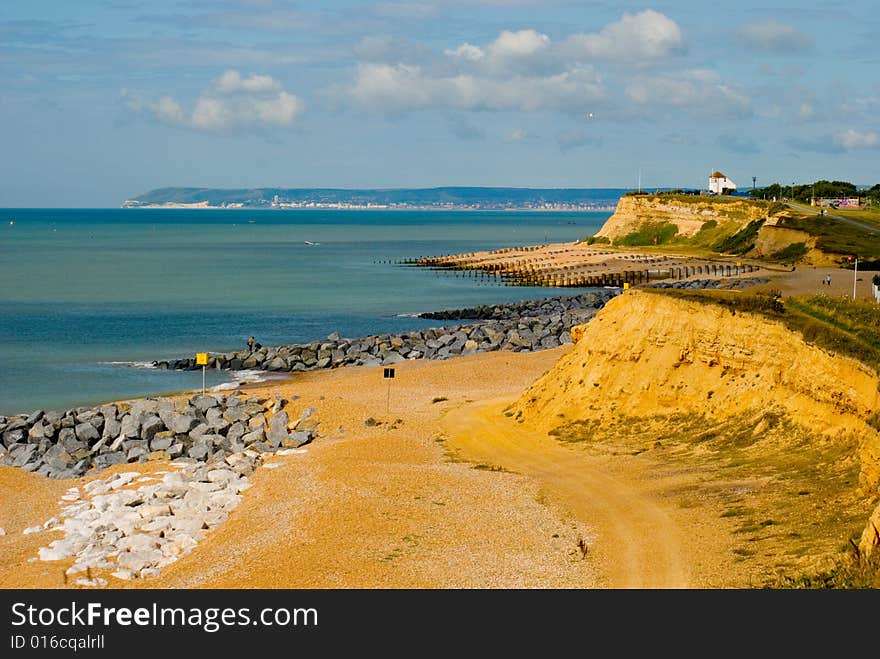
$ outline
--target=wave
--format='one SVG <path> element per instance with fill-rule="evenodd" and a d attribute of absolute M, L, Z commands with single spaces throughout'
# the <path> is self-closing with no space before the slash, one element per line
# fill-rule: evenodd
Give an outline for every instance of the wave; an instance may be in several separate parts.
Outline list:
<path fill-rule="evenodd" d="M 98 364 L 118 366 L 126 366 L 134 368 L 151 369 L 156 369 L 156 365 L 152 362 L 134 361 L 100 361 Z"/>
<path fill-rule="evenodd" d="M 244 384 L 262 383 L 272 380 L 278 380 L 287 379 L 290 375 L 289 373 L 279 372 L 273 372 L 251 369 L 249 370 L 232 371 L 230 381 L 215 386 L 210 389 L 213 391 L 220 391 L 233 390 Z"/>

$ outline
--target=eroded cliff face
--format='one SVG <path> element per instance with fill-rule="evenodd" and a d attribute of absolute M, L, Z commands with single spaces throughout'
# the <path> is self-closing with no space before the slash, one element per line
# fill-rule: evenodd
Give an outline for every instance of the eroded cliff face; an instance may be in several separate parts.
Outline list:
<path fill-rule="evenodd" d="M 692 198 L 648 195 L 646 196 L 627 196 L 620 198 L 615 212 L 605 223 L 596 236 L 605 237 L 613 241 L 640 230 L 647 224 L 669 223 L 678 226 L 677 236 L 691 237 L 698 233 L 707 221 L 713 220 L 719 225 L 725 225 L 731 234 L 735 233 L 752 221 L 767 217 L 769 203 L 763 201 L 733 198 L 716 198 L 696 196 Z"/>
<path fill-rule="evenodd" d="M 771 256 L 794 244 L 802 243 L 807 251 L 800 261 L 806 265 L 824 267 L 832 267 L 837 265 L 841 255 L 829 254 L 823 252 L 817 248 L 817 238 L 804 231 L 789 228 L 777 225 L 781 215 L 770 217 L 759 230 L 756 238 L 754 247 L 746 256 L 754 257 Z"/>
<path fill-rule="evenodd" d="M 736 313 L 725 307 L 635 290 L 612 299 L 592 321 L 571 331 L 576 345 L 554 368 L 528 388 L 508 412 L 522 422 L 548 431 L 568 422 L 589 421 L 598 428 L 622 417 L 643 418 L 690 415 L 710 425 L 736 417 L 761 419 L 761 413 L 771 409 L 808 433 L 816 442 L 831 442 L 844 437 L 858 443 L 859 483 L 866 496 L 877 496 L 880 479 L 880 434 L 866 422 L 880 405 L 877 373 L 852 358 L 834 355 L 809 344 L 779 323 L 754 314 Z M 764 431 L 760 420 L 750 432 L 759 438 Z M 772 441 L 785 441 L 778 431 Z"/>

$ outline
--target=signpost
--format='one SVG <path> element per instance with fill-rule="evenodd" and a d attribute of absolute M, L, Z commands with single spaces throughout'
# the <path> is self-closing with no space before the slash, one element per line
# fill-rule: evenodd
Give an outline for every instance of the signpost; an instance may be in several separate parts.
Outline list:
<path fill-rule="evenodd" d="M 196 365 L 201 365 L 203 373 L 203 379 L 202 394 L 205 395 L 205 380 L 206 368 L 208 361 L 209 353 L 196 353 Z"/>
<path fill-rule="evenodd" d="M 391 385 L 391 381 L 395 376 L 395 368 L 391 367 L 387 367 L 383 369 L 383 378 L 388 380 L 387 396 L 386 403 L 386 412 L 390 411 L 390 401 Z"/>

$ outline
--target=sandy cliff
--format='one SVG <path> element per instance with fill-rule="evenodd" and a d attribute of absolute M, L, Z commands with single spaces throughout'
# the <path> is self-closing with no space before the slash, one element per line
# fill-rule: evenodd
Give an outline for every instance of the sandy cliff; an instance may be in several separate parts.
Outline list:
<path fill-rule="evenodd" d="M 720 423 L 735 417 L 772 410 L 810 432 L 821 443 L 843 437 L 858 438 L 859 482 L 864 493 L 876 496 L 880 475 L 880 434 L 866 422 L 880 404 L 877 374 L 854 359 L 835 355 L 809 344 L 777 322 L 749 314 L 733 314 L 728 308 L 634 290 L 610 301 L 593 321 L 572 331 L 577 345 L 550 371 L 527 390 L 510 410 L 523 422 L 549 428 L 573 421 L 589 419 L 600 424 L 615 418 L 684 415 L 705 419 L 706 424 Z M 752 431 L 759 438 L 767 422 L 759 419 Z"/>
<path fill-rule="evenodd" d="M 607 238 L 613 241 L 640 230 L 647 224 L 673 224 L 678 227 L 677 236 L 693 237 L 708 222 L 713 220 L 719 225 L 729 225 L 729 234 L 735 233 L 744 227 L 751 221 L 767 217 L 769 202 L 735 198 L 724 198 L 644 195 L 646 196 L 625 196 L 620 199 L 615 212 L 606 222 L 596 235 Z"/>

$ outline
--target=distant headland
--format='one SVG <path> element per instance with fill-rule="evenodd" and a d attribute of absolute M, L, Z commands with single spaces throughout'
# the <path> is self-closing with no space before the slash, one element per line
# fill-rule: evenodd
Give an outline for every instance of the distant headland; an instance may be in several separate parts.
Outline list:
<path fill-rule="evenodd" d="M 156 189 L 123 202 L 122 208 L 291 209 L 455 210 L 514 210 L 613 211 L 620 197 L 627 192 L 628 188 L 526 188 L 504 187 L 445 187 L 406 189 L 267 188 L 230 189 L 169 187 Z"/>

